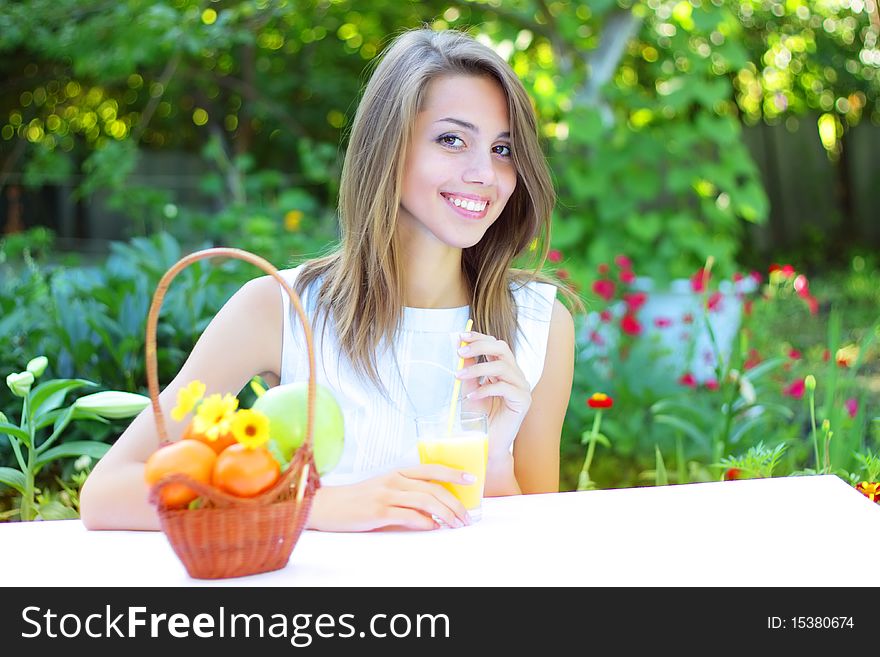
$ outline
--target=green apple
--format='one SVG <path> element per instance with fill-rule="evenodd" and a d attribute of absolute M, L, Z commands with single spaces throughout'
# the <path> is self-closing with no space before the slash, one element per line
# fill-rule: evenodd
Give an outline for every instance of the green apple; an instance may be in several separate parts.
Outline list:
<path fill-rule="evenodd" d="M 305 441 L 307 417 L 308 381 L 275 386 L 269 389 L 255 400 L 252 409 L 263 413 L 269 418 L 270 424 L 269 431 L 271 441 L 286 461 L 290 460 L 295 452 Z M 335 467 L 342 455 L 344 439 L 344 421 L 342 411 L 332 392 L 324 386 L 317 385 L 315 404 L 315 417 L 313 437 L 313 443 L 316 466 L 320 475 Z"/>

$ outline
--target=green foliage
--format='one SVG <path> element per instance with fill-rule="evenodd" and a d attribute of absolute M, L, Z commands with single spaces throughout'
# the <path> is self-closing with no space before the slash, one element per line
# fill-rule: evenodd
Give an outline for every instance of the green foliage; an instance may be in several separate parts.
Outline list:
<path fill-rule="evenodd" d="M 810 469 L 815 472 L 829 471 L 847 478 L 857 467 L 856 454 L 871 449 L 869 426 L 872 404 L 876 395 L 871 394 L 870 382 L 877 372 L 877 340 L 880 335 L 880 320 L 871 304 L 854 304 L 846 295 L 836 296 L 837 285 L 815 294 L 834 300 L 825 304 L 824 312 L 813 315 L 801 303 L 791 303 L 792 297 L 798 297 L 795 288 L 799 275 L 786 276 L 772 273 L 766 290 L 770 303 L 756 304 L 752 322 L 763 326 L 761 333 L 755 333 L 750 346 L 755 355 L 773 353 L 787 357 L 788 363 L 776 380 L 799 403 L 791 408 L 797 413 L 796 421 L 809 429 Z M 814 392 L 801 383 L 810 374 L 817 380 Z M 861 274 L 857 272 L 850 277 L 855 281 L 861 280 Z M 856 306 L 863 310 L 850 312 Z"/>
<path fill-rule="evenodd" d="M 740 27 L 738 35 L 749 54 L 749 66 L 741 68 L 736 77 L 737 100 L 746 121 L 752 123 L 761 119 L 776 120 L 810 110 L 831 113 L 842 126 L 855 124 L 867 116 L 879 122 L 880 79 L 877 62 L 873 55 L 878 36 L 875 5 L 872 21 L 870 5 L 845 2 L 809 2 L 802 0 L 782 4 L 762 2 L 758 0 L 728 2 Z"/>
<path fill-rule="evenodd" d="M 852 479 L 853 483 L 860 480 L 871 482 L 877 482 L 880 478 L 880 455 L 875 455 L 870 452 L 856 453 L 856 459 L 860 466 L 857 472 L 862 476 L 855 475 Z"/>
<path fill-rule="evenodd" d="M 95 383 L 82 379 L 49 379 L 33 387 L 34 382 L 43 375 L 48 365 L 48 358 L 40 357 L 28 362 L 26 370 L 9 374 L 6 378 L 7 387 L 14 396 L 21 399 L 21 410 L 17 425 L 7 414 L 0 414 L 0 434 L 4 435 L 14 455 L 16 467 L 0 467 L 0 483 L 15 490 L 20 496 L 17 512 L 22 521 L 59 516 L 58 504 L 43 496 L 37 507 L 35 480 L 42 469 L 58 459 L 87 456 L 98 460 L 110 446 L 97 440 L 58 441 L 72 421 L 84 420 L 104 422 L 106 418 L 130 418 L 145 408 L 150 400 L 146 397 L 123 392 L 111 391 L 81 397 L 65 407 L 65 399 L 68 394 L 83 387 L 98 387 Z"/>
<path fill-rule="evenodd" d="M 743 146 L 739 121 L 775 121 L 817 110 L 829 115 L 832 135 L 867 118 L 879 121 L 875 33 L 865 3 L 760 2 L 756 0 L 633 3 L 629 0 L 379 3 L 241 0 L 207 3 L 191 0 L 28 0 L 0 2 L 0 69 L 7 84 L 0 100 L 0 186 L 8 171 L 21 171 L 27 187 L 75 181 L 78 196 L 88 201 L 100 193 L 125 221 L 127 235 L 142 237 L 114 245 L 106 264 L 65 269 L 47 263 L 53 236 L 43 229 L 5 238 L 0 245 L 0 367 L 11 372 L 32 353 L 49 353 L 53 377 L 91 379 L 122 391 L 142 386 L 144 321 L 149 298 L 160 274 L 186 250 L 217 244 L 243 247 L 283 267 L 291 256 L 316 256 L 336 240 L 335 204 L 344 142 L 370 62 L 399 30 L 424 24 L 467 29 L 493 45 L 513 66 L 534 100 L 559 194 L 551 246 L 562 253 L 558 274 L 585 291 L 596 281 L 595 265 L 624 252 L 657 283 L 691 274 L 711 254 L 722 277 L 734 273 L 736 249 L 745 228 L 766 218 L 769 208 L 755 167 Z M 834 299 L 840 321 L 828 330 L 802 308 L 791 312 L 782 304 L 760 304 L 735 345 L 739 368 L 719 360 L 719 390 L 685 389 L 664 366 L 668 355 L 656 341 L 623 339 L 606 364 L 579 356 L 563 445 L 564 480 L 576 481 L 583 457 L 583 428 L 593 419 L 581 401 L 600 386 L 619 401 L 604 419 L 603 434 L 613 439 L 593 462 L 590 480 L 606 486 L 636 484 L 667 455 L 669 481 L 705 481 L 728 450 L 741 451 L 759 435 L 776 435 L 789 443 L 784 466 L 792 469 L 811 455 L 806 405 L 780 392 L 809 371 L 817 375 L 817 419 L 832 424 L 830 456 L 834 469 L 854 468 L 873 445 L 865 438 L 871 399 L 860 376 L 876 373 L 874 312 L 879 302 L 876 263 L 863 260 L 860 269 L 831 284 L 823 298 Z M 195 263 L 169 291 L 159 329 L 159 379 L 168 380 L 217 309 L 253 272 L 214 263 Z M 200 161 L 185 201 L 161 183 L 137 182 L 147 155 L 183 152 Z M 862 364 L 840 371 L 835 356 L 861 344 Z M 91 423 L 89 437 L 111 441 L 120 425 Z M 755 351 L 769 364 L 736 379 Z M 743 382 L 752 379 L 760 408 L 743 400 Z M 15 399 L 3 388 L 0 409 L 13 409 Z M 11 448 L 0 444 L 0 463 L 12 463 Z M 579 317 L 579 354 L 589 340 Z M 853 418 L 842 402 L 853 399 L 860 410 Z M 803 360 L 787 358 L 791 348 L 805 352 Z"/>
<path fill-rule="evenodd" d="M 45 227 L 36 227 L 25 231 L 4 236 L 0 241 L 0 270 L 4 269 L 5 263 L 18 262 L 31 262 L 35 259 L 42 259 L 46 257 L 54 245 L 54 234 Z"/>
<path fill-rule="evenodd" d="M 713 254 L 721 273 L 732 274 L 737 241 L 746 224 L 763 221 L 769 211 L 757 172 L 740 139 L 739 116 L 774 118 L 818 108 L 848 125 L 875 113 L 878 83 L 870 41 L 873 34 L 866 7 L 843 3 L 673 2 L 633 3 L 627 0 L 595 2 L 373 3 L 367 9 L 350 2 L 272 2 L 240 0 L 208 5 L 194 0 L 127 0 L 109 5 L 95 0 L 0 2 L 0 65 L 10 90 L 0 101 L 0 149 L 7 153 L 3 167 L 25 171 L 24 182 L 32 186 L 81 175 L 77 194 L 109 193 L 108 206 L 124 213 L 129 236 L 167 230 L 188 244 L 201 240 L 270 249 L 274 230 L 278 252 L 315 253 L 336 236 L 333 219 L 341 150 L 366 74 L 365 67 L 399 30 L 422 25 L 467 29 L 493 44 L 526 83 L 539 113 L 560 192 L 553 244 L 571 258 L 568 274 L 582 286 L 590 282 L 589 265 L 628 251 L 641 271 L 658 279 L 681 276 Z M 161 185 L 134 181 L 147 151 L 197 153 L 206 166 L 201 200 L 183 204 Z M 300 231 L 285 230 L 284 217 L 292 210 L 304 213 Z"/>
<path fill-rule="evenodd" d="M 728 478 L 733 479 L 762 478 L 772 477 L 774 471 L 779 464 L 787 446 L 783 442 L 770 449 L 760 441 L 751 447 L 742 456 L 723 458 L 718 465 L 723 468 L 729 474 Z"/>
<path fill-rule="evenodd" d="M 805 277 L 789 267 L 775 267 L 758 295 L 743 299 L 747 312 L 743 313 L 728 359 L 714 351 L 714 377 L 701 381 L 691 376 L 681 376 L 683 363 L 653 347 L 658 332 L 637 311 L 632 315 L 643 323 L 637 335 L 605 342 L 605 350 L 597 349 L 595 329 L 578 328 L 578 354 L 574 387 L 563 433 L 563 460 L 584 458 L 578 438 L 590 422 L 584 400 L 596 389 L 611 395 L 616 403 L 603 420 L 603 430 L 610 439 L 610 448 L 592 461 L 591 478 L 599 488 L 637 485 L 660 478 L 659 450 L 666 478 L 677 483 L 718 480 L 726 469 L 739 468 L 753 473 L 741 476 L 772 476 L 753 461 L 764 454 L 759 443 L 787 446 L 764 464 L 773 468 L 773 476 L 829 472 L 856 483 L 876 474 L 875 460 L 880 446 L 880 422 L 870 436 L 870 418 L 876 415 L 876 396 L 869 392 L 876 383 L 880 326 L 877 321 L 863 329 L 867 310 L 876 316 L 872 306 L 847 306 L 857 324 L 844 331 L 841 314 L 824 302 L 825 288 L 821 285 L 814 290 Z M 563 487 L 573 487 L 577 475 L 563 467 Z M 806 374 L 814 374 L 816 387 L 803 384 Z M 745 465 L 736 461 L 745 458 L 754 459 Z"/>
<path fill-rule="evenodd" d="M 28 353 L 36 352 L 53 354 L 53 369 L 58 376 L 71 377 L 76 372 L 85 372 L 115 388 L 133 391 L 144 378 L 144 341 L 146 316 L 151 297 L 160 278 L 183 254 L 177 241 L 168 234 L 159 234 L 151 238 L 137 238 L 128 243 L 113 243 L 109 257 L 103 265 L 72 268 L 42 267 L 33 262 L 21 269 L 8 268 L 0 284 L 0 364 L 10 369 Z M 175 371 L 213 315 L 237 288 L 255 273 L 231 267 L 229 263 L 206 263 L 198 262 L 180 274 L 181 284 L 171 287 L 165 299 L 158 339 L 160 346 L 160 372 L 165 376 Z"/>
<path fill-rule="evenodd" d="M 146 389 L 144 352 L 146 316 L 150 300 L 162 274 L 183 255 L 180 244 L 168 234 L 160 234 L 149 239 L 137 238 L 128 243 L 114 243 L 107 261 L 99 265 L 63 268 L 27 259 L 23 265 L 0 264 L 0 371 L 16 371 L 32 352 L 50 355 L 49 377 L 98 381 L 110 389 L 144 393 Z M 185 269 L 166 294 L 157 334 L 157 355 L 160 382 L 169 382 L 214 314 L 239 286 L 258 273 L 230 262 L 201 261 Z M 112 442 L 126 426 L 123 420 L 111 418 L 106 422 L 84 420 L 68 427 L 65 437 L 70 441 L 97 441 L 103 444 Z M 72 473 L 61 473 L 54 462 L 36 471 L 36 485 L 49 495 L 60 473 L 68 480 Z M 5 386 L 0 389 L 0 411 L 12 417 L 20 403 Z M 13 448 L 5 441 L 0 441 L 0 467 L 18 466 Z"/>
<path fill-rule="evenodd" d="M 655 471 L 655 485 L 659 486 L 668 485 L 668 477 L 664 461 L 659 446 L 655 445 L 656 464 Z"/>
<path fill-rule="evenodd" d="M 42 520 L 74 519 L 79 517 L 79 497 L 80 491 L 88 476 L 91 457 L 86 456 L 74 461 L 74 471 L 68 481 L 56 476 L 55 479 L 56 489 L 37 489 L 35 498 L 36 520 Z M 14 512 L 6 512 L 11 516 Z"/>
<path fill-rule="evenodd" d="M 588 267 L 625 252 L 640 271 L 661 283 L 690 274 L 712 255 L 721 274 L 730 275 L 736 270 L 734 258 L 745 224 L 765 221 L 769 210 L 758 172 L 740 136 L 731 81 L 721 74 L 746 58 L 735 42 L 724 40 L 725 48 L 709 48 L 710 38 L 730 20 L 727 9 L 707 3 L 687 9 L 688 17 L 669 17 L 666 3 L 659 3 L 655 11 L 640 6 L 627 24 L 620 19 L 629 13 L 615 8 L 597 19 L 602 40 L 587 58 L 595 67 L 604 65 L 614 71 L 601 85 L 576 69 L 569 84 L 560 85 L 571 92 L 559 95 L 560 104 L 572 109 L 557 113 L 551 162 L 559 180 L 560 200 L 553 243 L 567 257 L 566 271 L 582 287 L 595 280 Z M 615 60 L 609 44 L 629 27 L 635 31 Z"/>

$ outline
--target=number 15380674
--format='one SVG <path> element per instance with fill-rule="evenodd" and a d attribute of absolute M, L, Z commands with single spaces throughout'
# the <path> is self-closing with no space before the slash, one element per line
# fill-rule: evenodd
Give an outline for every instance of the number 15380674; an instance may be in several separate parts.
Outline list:
<path fill-rule="evenodd" d="M 767 629 L 854 629 L 854 624 L 853 617 L 847 616 L 793 616 L 789 617 L 767 616 Z"/>

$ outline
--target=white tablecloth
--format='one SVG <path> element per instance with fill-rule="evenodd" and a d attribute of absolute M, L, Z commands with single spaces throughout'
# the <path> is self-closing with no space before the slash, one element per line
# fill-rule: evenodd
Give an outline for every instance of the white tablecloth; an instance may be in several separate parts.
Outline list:
<path fill-rule="evenodd" d="M 880 505 L 871 502 L 841 479 L 831 476 L 777 478 L 485 499 L 482 521 L 466 528 L 416 532 L 331 533 L 304 531 L 286 568 L 271 573 L 225 580 L 191 580 L 162 532 L 87 531 L 78 520 L 0 524 L 0 562 L 4 563 L 2 586 L 371 586 L 879 586 L 880 578 L 875 556 L 880 540 Z"/>

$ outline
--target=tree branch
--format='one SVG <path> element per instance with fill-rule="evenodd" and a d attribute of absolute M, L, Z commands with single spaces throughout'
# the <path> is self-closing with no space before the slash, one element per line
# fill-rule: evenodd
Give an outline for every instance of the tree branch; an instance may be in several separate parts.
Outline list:
<path fill-rule="evenodd" d="M 0 169 L 0 192 L 4 188 L 9 177 L 17 161 L 23 155 L 28 141 L 20 137 L 16 142 L 15 147 L 3 163 L 2 169 Z"/>
<path fill-rule="evenodd" d="M 155 96 L 152 95 L 148 104 L 141 115 L 137 129 L 132 136 L 135 143 L 139 142 L 150 122 L 155 111 L 165 92 L 170 81 L 177 69 L 182 57 L 180 50 L 176 50 L 167 63 L 158 81 L 162 88 L 161 93 Z"/>
<path fill-rule="evenodd" d="M 280 121 L 284 127 L 290 131 L 293 135 L 300 137 L 308 136 L 303 126 L 299 123 L 286 111 L 277 103 L 273 103 L 260 93 L 256 87 L 241 80 L 226 76 L 215 78 L 219 84 L 239 93 L 250 99 L 256 104 L 261 105 L 266 112 Z"/>

